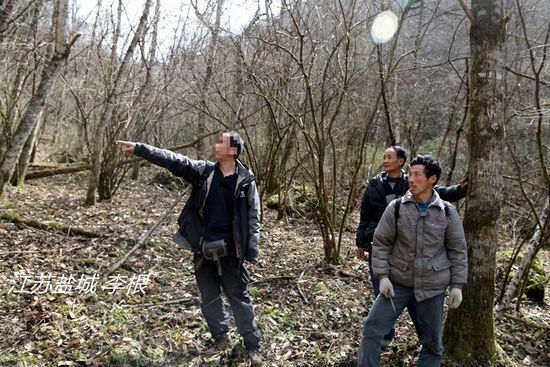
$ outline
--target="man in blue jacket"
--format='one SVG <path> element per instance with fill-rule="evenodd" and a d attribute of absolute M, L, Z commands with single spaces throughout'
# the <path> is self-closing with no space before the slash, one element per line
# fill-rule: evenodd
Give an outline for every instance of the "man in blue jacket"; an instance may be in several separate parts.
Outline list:
<path fill-rule="evenodd" d="M 401 146 L 391 146 L 384 152 L 383 161 L 383 167 L 384 171 L 372 178 L 369 182 L 362 199 L 359 226 L 356 235 L 357 256 L 363 260 L 367 251 L 368 255 L 369 272 L 373 285 L 375 297 L 379 295 L 379 279 L 373 275 L 371 254 L 373 235 L 383 213 L 388 204 L 394 199 L 404 196 L 409 189 L 408 176 L 402 169 L 407 159 L 407 152 Z M 468 173 L 466 171 L 459 185 L 448 187 L 435 186 L 434 189 L 443 200 L 454 202 L 466 196 Z M 410 304 L 407 308 L 420 339 L 421 337 L 415 313 L 414 305 Z M 395 331 L 393 326 L 382 340 L 382 347 L 391 345 Z"/>
<path fill-rule="evenodd" d="M 244 261 L 255 264 L 258 257 L 259 223 L 260 204 L 254 175 L 238 158 L 243 148 L 243 141 L 237 132 L 223 133 L 215 145 L 216 163 L 202 160 L 192 160 L 185 156 L 166 150 L 153 147 L 146 144 L 118 141 L 123 147 L 125 153 L 139 156 L 158 166 L 166 168 L 175 175 L 184 179 L 192 185 L 192 192 L 178 220 L 179 228 L 174 237 L 175 242 L 194 253 L 195 269 L 195 276 L 201 295 L 202 311 L 214 340 L 213 345 L 207 351 L 207 355 L 223 351 L 230 346 L 229 329 L 229 320 L 221 296 L 222 289 L 229 300 L 233 313 L 238 331 L 244 339 L 244 345 L 254 366 L 261 365 L 260 342 L 261 336 L 255 321 L 253 307 L 247 288 L 249 277 Z M 208 259 L 203 250 L 212 245 L 225 250 L 219 252 L 224 257 Z"/>

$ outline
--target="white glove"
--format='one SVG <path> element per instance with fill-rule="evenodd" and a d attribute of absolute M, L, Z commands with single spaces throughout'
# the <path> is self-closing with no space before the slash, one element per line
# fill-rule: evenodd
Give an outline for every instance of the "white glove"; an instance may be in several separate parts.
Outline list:
<path fill-rule="evenodd" d="M 459 288 L 452 288 L 449 295 L 448 302 L 448 307 L 453 309 L 458 308 L 462 301 L 462 290 Z"/>
<path fill-rule="evenodd" d="M 380 279 L 380 293 L 381 293 L 387 298 L 392 297 L 394 296 L 394 292 L 392 284 L 388 277 L 384 277 Z"/>

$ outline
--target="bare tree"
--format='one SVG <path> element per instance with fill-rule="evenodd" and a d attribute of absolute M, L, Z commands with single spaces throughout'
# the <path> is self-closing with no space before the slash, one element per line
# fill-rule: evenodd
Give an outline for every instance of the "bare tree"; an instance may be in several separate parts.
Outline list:
<path fill-rule="evenodd" d="M 96 193 L 99 181 L 100 172 L 103 155 L 104 141 L 105 130 L 113 115 L 117 99 L 122 89 L 122 80 L 128 69 L 136 47 L 146 27 L 148 15 L 152 0 L 146 0 L 143 12 L 138 25 L 131 42 L 126 52 L 123 60 L 118 69 L 110 91 L 108 92 L 107 101 L 95 130 L 93 147 L 91 159 L 92 159 L 92 166 L 86 199 L 86 204 L 91 205 L 95 205 L 96 201 Z"/>
<path fill-rule="evenodd" d="M 13 171 L 24 145 L 35 126 L 45 101 L 56 78 L 69 54 L 71 46 L 77 39 L 79 35 L 75 36 L 69 44 L 67 41 L 67 29 L 66 24 L 68 12 L 68 7 L 67 0 L 57 0 L 54 12 L 55 36 L 55 41 L 53 54 L 48 64 L 43 70 L 38 88 L 32 97 L 29 105 L 18 127 L 10 141 L 7 149 L 0 163 L 0 200 L 4 198 L 6 186 L 10 181 Z"/>

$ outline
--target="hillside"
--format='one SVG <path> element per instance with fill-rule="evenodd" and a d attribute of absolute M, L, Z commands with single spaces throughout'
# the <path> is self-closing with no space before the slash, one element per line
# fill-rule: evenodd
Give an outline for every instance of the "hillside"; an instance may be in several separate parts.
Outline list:
<path fill-rule="evenodd" d="M 0 365 L 35 366 L 105 365 L 138 366 L 247 366 L 248 362 L 234 327 L 231 332 L 235 345 L 230 353 L 205 359 L 200 354 L 210 336 L 200 312 L 198 290 L 195 284 L 190 254 L 170 241 L 182 203 L 152 235 L 147 245 L 138 250 L 118 273 L 119 278 L 109 277 L 105 271 L 134 246 L 132 241 L 141 237 L 178 195 L 178 190 L 155 182 L 153 170 L 147 170 L 139 181 L 126 180 L 112 200 L 89 207 L 83 206 L 87 176 L 83 173 L 33 181 L 20 188 L 12 188 L 1 209 L 2 213 L 46 223 L 53 222 L 90 231 L 90 237 L 75 235 L 57 225 L 41 228 L 0 220 L 0 335 Z M 293 218 L 277 221 L 275 212 L 266 208 L 262 227 L 261 258 L 259 264 L 248 267 L 251 277 L 250 292 L 254 301 L 257 320 L 263 334 L 263 352 L 267 366 L 351 366 L 355 365 L 361 328 L 373 298 L 366 264 L 355 257 L 354 233 L 349 230 L 342 253 L 342 265 L 333 266 L 322 263 L 322 243 L 316 227 L 310 220 Z M 516 363 L 525 366 L 550 365 L 550 330 L 537 329 L 506 319 L 497 322 L 499 344 Z M 405 314 L 398 321 L 396 340 L 392 348 L 385 351 L 383 357 L 387 366 L 411 366 L 418 357 L 419 347 L 409 316 Z M 523 316 L 541 325 L 550 325 L 550 309 L 547 304 L 527 303 L 522 308 Z M 355 217 L 351 227 L 357 227 Z M 546 301 L 550 300 L 547 286 Z M 454 366 L 449 361 L 443 366 Z M 119 286 L 113 287 L 118 278 Z"/>

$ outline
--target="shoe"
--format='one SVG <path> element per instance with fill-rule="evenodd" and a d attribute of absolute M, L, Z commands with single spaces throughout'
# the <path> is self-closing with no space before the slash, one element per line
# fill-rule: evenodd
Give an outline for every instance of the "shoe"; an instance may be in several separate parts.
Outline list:
<path fill-rule="evenodd" d="M 259 351 L 260 350 L 249 350 L 248 352 L 249 358 L 251 362 L 252 366 L 261 366 L 263 361 L 262 362 L 262 357 Z"/>
<path fill-rule="evenodd" d="M 380 344 L 383 350 L 384 349 L 391 348 L 393 340 L 394 339 L 383 339 Z"/>
<path fill-rule="evenodd" d="M 213 336 L 213 340 L 211 345 L 209 346 L 205 352 L 206 355 L 214 355 L 222 352 L 226 350 L 231 344 L 231 340 L 228 334 L 227 333 L 219 335 Z"/>

